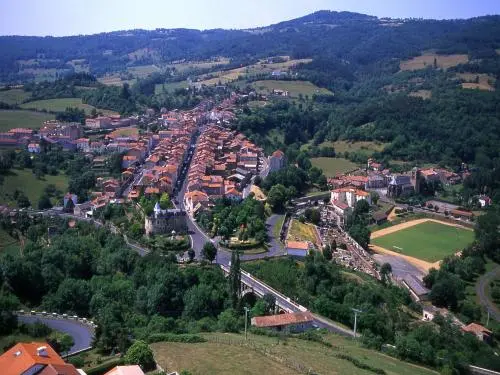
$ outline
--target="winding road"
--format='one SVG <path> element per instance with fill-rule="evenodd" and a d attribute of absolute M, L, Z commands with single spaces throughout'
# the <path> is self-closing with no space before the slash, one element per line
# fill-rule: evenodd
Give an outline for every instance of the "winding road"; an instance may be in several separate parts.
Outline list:
<path fill-rule="evenodd" d="M 18 320 L 23 323 L 28 324 L 32 324 L 38 321 L 56 330 L 67 334 L 73 337 L 75 343 L 67 354 L 72 354 L 89 348 L 92 346 L 92 342 L 94 335 L 94 330 L 89 326 L 78 321 L 74 320 L 62 319 L 36 315 L 18 315 Z"/>
<path fill-rule="evenodd" d="M 488 286 L 490 282 L 500 277 L 500 265 L 498 265 L 490 271 L 480 276 L 479 280 L 476 284 L 476 294 L 479 296 L 480 302 L 490 314 L 491 317 L 500 323 L 500 311 L 489 297 L 486 291 L 486 287 Z"/>

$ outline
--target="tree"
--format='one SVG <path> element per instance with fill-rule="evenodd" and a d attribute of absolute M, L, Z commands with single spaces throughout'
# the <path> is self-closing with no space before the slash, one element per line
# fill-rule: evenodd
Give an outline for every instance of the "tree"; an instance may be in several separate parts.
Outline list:
<path fill-rule="evenodd" d="M 147 343 L 141 340 L 136 340 L 132 345 L 127 351 L 124 357 L 125 364 L 132 364 L 139 365 L 142 369 L 146 371 L 153 370 L 156 366 L 152 350 Z"/>
<path fill-rule="evenodd" d="M 170 196 L 169 197 L 168 193 L 163 193 L 160 198 L 160 202 L 159 203 L 161 208 L 163 209 L 167 209 L 171 207 L 171 203 Z"/>
<path fill-rule="evenodd" d="M 52 208 L 52 204 L 49 197 L 45 194 L 44 195 L 43 193 L 38 202 L 38 209 L 43 210 Z"/>
<path fill-rule="evenodd" d="M 228 279 L 229 285 L 229 292 L 231 300 L 232 308 L 237 309 L 239 303 L 241 287 L 241 277 L 240 262 L 240 258 L 239 251 L 233 251 L 231 257 L 231 266 L 229 275 Z"/>
<path fill-rule="evenodd" d="M 392 272 L 392 268 L 391 264 L 387 263 L 385 263 L 381 266 L 381 270 L 380 271 L 382 283 L 386 284 L 389 282 L 390 278 L 389 276 Z"/>
<path fill-rule="evenodd" d="M 218 318 L 218 326 L 221 331 L 226 332 L 231 332 L 238 333 L 241 326 L 240 320 L 235 310 L 233 309 L 227 309 L 220 314 Z"/>
<path fill-rule="evenodd" d="M 324 257 L 327 261 L 331 261 L 333 257 L 332 250 L 330 245 L 327 245 L 323 250 L 323 255 Z"/>
<path fill-rule="evenodd" d="M 217 251 L 217 249 L 215 245 L 211 242 L 206 242 L 203 247 L 202 252 L 202 256 L 209 261 L 212 262 L 216 259 Z"/>
<path fill-rule="evenodd" d="M 496 286 L 491 289 L 491 295 L 493 299 L 497 301 L 500 300 L 500 287 L 498 286 Z"/>
<path fill-rule="evenodd" d="M 272 186 L 268 194 L 267 201 L 275 210 L 279 210 L 283 209 L 284 205 L 287 200 L 287 189 L 284 185 L 280 184 L 279 184 Z"/>
<path fill-rule="evenodd" d="M 373 191 L 370 194 L 372 203 L 375 205 L 377 205 L 380 198 L 379 194 L 377 192 Z"/>
<path fill-rule="evenodd" d="M 17 326 L 17 317 L 13 313 L 20 305 L 18 298 L 14 295 L 4 291 L 0 291 L 0 335 L 6 335 L 12 332 Z"/>
<path fill-rule="evenodd" d="M 31 203 L 28 198 L 24 193 L 20 192 L 17 197 L 17 204 L 19 208 L 27 208 L 31 206 Z"/>
<path fill-rule="evenodd" d="M 193 261 L 196 255 L 195 251 L 191 248 L 187 250 L 187 252 L 190 263 L 191 262 Z"/>

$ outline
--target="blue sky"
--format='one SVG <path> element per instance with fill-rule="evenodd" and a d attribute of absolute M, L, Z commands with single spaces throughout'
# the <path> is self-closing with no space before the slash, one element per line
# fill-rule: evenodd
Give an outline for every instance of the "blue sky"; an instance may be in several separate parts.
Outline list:
<path fill-rule="evenodd" d="M 358 12 L 383 17 L 454 18 L 466 18 L 489 14 L 500 14 L 500 0 L 316 0 L 128 0 L 0 0 L 0 35 L 52 35 L 56 36 L 94 33 L 127 29 L 141 28 L 145 29 L 182 27 L 202 29 L 219 28 L 246 28 L 262 26 L 302 16 L 320 9 Z"/>

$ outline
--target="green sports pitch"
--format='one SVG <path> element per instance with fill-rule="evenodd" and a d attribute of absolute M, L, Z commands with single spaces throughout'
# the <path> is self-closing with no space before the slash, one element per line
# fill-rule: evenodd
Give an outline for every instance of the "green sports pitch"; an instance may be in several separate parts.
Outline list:
<path fill-rule="evenodd" d="M 441 224 L 436 222 L 428 221 L 405 229 L 372 239 L 371 243 L 380 247 L 429 262 L 433 263 L 442 259 L 446 256 L 451 255 L 463 249 L 468 245 L 472 243 L 474 239 L 474 232 L 468 229 Z"/>

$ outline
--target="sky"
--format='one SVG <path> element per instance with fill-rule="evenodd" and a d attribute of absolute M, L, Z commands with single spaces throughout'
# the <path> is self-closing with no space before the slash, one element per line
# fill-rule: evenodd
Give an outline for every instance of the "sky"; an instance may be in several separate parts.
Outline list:
<path fill-rule="evenodd" d="M 490 14 L 500 14 L 500 0 L 268 0 L 86 0 L 0 0 L 0 35 L 47 35 L 60 36 L 96 33 L 130 29 L 183 28 L 209 29 L 214 28 L 249 28 L 263 26 L 295 18 L 320 10 L 352 11 L 382 17 L 405 18 L 433 18 L 437 19 L 466 18 Z"/>

